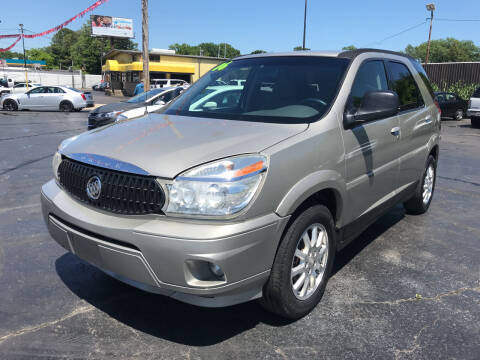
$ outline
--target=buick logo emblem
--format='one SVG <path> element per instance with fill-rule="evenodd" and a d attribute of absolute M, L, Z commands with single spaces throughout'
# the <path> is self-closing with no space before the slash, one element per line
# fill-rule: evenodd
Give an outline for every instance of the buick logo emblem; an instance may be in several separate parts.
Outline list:
<path fill-rule="evenodd" d="M 88 197 L 92 200 L 98 200 L 100 196 L 101 192 L 101 188 L 102 186 L 101 181 L 99 177 L 95 175 L 90 178 L 87 183 L 86 188 L 86 192 Z"/>

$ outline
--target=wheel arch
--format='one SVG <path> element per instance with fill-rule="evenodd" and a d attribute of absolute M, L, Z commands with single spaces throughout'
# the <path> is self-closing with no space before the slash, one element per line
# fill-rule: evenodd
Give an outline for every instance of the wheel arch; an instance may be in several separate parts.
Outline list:
<path fill-rule="evenodd" d="M 346 196 L 346 188 L 344 180 L 338 172 L 331 170 L 322 170 L 310 174 L 295 184 L 284 197 L 274 212 L 281 216 L 295 215 L 291 217 L 293 218 L 311 204 L 324 204 L 330 211 L 335 221 L 337 227 L 342 226 L 343 213 L 345 208 L 344 203 Z"/>

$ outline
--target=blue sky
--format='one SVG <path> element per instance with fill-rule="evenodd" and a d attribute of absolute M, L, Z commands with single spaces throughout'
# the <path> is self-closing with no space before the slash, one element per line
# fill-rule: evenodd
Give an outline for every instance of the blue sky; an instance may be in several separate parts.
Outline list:
<path fill-rule="evenodd" d="M 173 43 L 228 42 L 245 54 L 257 49 L 272 51 L 288 51 L 302 42 L 304 0 L 244 0 L 240 1 L 184 0 L 167 1 L 163 0 L 150 0 L 150 48 L 166 48 Z M 426 0 L 345 0 L 341 1 L 309 0 L 306 44 L 308 48 L 334 50 L 352 44 L 358 47 L 368 46 L 393 50 L 403 50 L 408 43 L 416 45 L 428 39 L 428 23 L 424 24 L 412 30 L 387 40 L 381 40 L 424 21 L 429 15 L 425 8 Z M 40 32 L 57 25 L 91 5 L 95 0 L 77 0 L 73 1 L 59 0 L 24 0 L 3 2 L 0 14 L 0 34 L 13 33 L 21 22 L 27 29 Z M 461 40 L 472 40 L 480 47 L 480 22 L 462 22 L 434 21 L 432 39 L 454 37 Z M 453 19 L 480 19 L 480 0 L 433 0 L 438 7 L 434 17 Z M 93 12 L 99 14 L 133 18 L 137 44 L 141 42 L 141 0 L 110 0 Z M 48 46 L 51 36 L 35 39 L 26 39 L 26 48 Z M 75 31 L 86 21 L 87 16 L 67 26 Z M 0 47 L 11 45 L 11 39 L 0 39 Z M 21 51 L 20 43 L 12 50 Z"/>

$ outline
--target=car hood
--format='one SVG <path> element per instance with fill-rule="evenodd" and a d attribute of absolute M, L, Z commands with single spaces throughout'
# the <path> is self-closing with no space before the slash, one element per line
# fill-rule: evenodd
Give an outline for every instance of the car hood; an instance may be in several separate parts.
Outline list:
<path fill-rule="evenodd" d="M 119 102 L 117 103 L 113 103 L 101 106 L 91 111 L 91 113 L 95 114 L 100 113 L 106 113 L 119 111 L 123 111 L 144 106 L 146 105 L 142 103 L 135 103 Z"/>
<path fill-rule="evenodd" d="M 283 124 L 177 116 L 162 114 L 151 114 L 143 118 L 123 121 L 81 134 L 73 140 L 69 141 L 60 149 L 63 155 L 76 159 L 81 159 L 83 154 L 90 154 L 97 155 L 99 159 L 110 158 L 143 170 L 149 174 L 161 177 L 172 178 L 185 170 L 204 163 L 225 157 L 248 153 L 257 153 L 285 139 L 304 131 L 308 128 L 308 124 Z"/>

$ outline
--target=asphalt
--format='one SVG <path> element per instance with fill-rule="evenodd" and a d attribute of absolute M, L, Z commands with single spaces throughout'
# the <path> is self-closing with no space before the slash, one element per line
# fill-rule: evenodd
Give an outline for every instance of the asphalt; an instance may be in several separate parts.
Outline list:
<path fill-rule="evenodd" d="M 328 284 L 323 300 L 311 314 L 296 322 L 283 321 L 263 311 L 256 302 L 220 309 L 204 309 L 138 290 L 113 279 L 65 251 L 51 239 L 42 220 L 39 202 L 40 186 L 52 177 L 51 158 L 61 140 L 86 130 L 86 113 L 30 112 L 0 113 L 0 359 L 90 358 L 95 359 L 433 359 L 478 359 L 480 352 L 480 200 L 480 130 L 471 128 L 469 120 L 443 122 L 441 149 L 436 190 L 430 211 L 422 216 L 406 215 L 401 205 L 397 206 L 371 226 L 351 245 L 337 255 L 334 273 Z M 98 103 L 119 100 L 95 95 Z"/>

